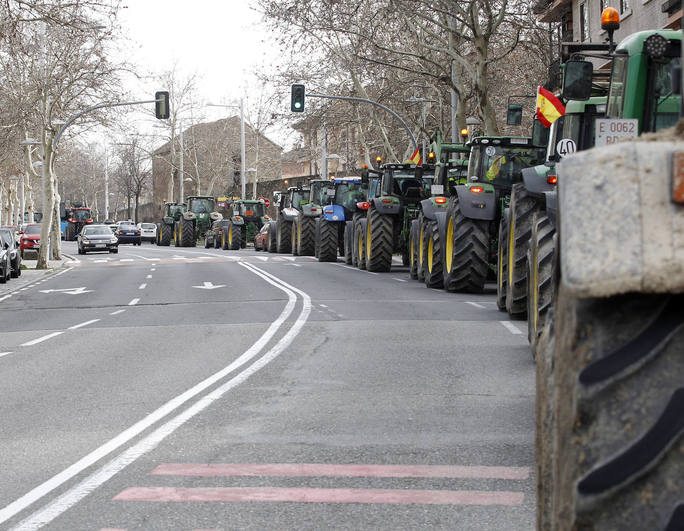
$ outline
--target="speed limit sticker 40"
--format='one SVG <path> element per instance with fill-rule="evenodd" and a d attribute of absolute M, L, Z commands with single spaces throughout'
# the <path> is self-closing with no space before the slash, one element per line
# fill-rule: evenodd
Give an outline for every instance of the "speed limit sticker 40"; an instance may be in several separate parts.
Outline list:
<path fill-rule="evenodd" d="M 571 139 L 561 139 L 557 144 L 556 149 L 556 153 L 563 157 L 576 152 L 576 143 Z"/>

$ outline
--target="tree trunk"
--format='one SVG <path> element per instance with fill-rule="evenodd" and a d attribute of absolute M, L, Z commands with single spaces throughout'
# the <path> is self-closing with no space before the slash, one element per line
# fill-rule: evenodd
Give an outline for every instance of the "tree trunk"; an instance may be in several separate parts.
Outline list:
<path fill-rule="evenodd" d="M 53 211 L 53 221 L 51 229 L 52 253 L 52 259 L 57 260 L 61 260 L 61 229 L 60 206 L 61 199 L 58 190 L 59 188 L 53 173 L 52 178 L 55 183 L 54 190 L 55 188 Z"/>
<path fill-rule="evenodd" d="M 53 158 L 53 136 L 46 130 L 43 134 L 43 166 L 40 170 L 45 177 L 45 181 L 43 189 L 44 206 L 43 211 L 43 218 L 41 221 L 41 227 L 40 244 L 36 269 L 48 269 L 48 251 L 50 244 L 50 230 L 53 221 L 54 207 L 54 197 L 55 189 L 50 170 L 50 162 Z"/>

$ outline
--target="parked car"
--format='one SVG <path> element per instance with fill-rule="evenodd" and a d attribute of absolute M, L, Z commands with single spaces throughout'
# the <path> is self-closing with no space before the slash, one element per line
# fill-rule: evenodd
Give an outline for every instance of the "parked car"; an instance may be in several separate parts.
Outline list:
<path fill-rule="evenodd" d="M 141 245 L 141 231 L 134 224 L 126 222 L 120 222 L 118 228 L 117 236 L 118 238 L 118 243 L 131 243 L 135 245 Z"/>
<path fill-rule="evenodd" d="M 36 258 L 40 245 L 40 240 L 41 224 L 36 223 L 34 224 L 28 224 L 23 231 L 20 231 L 20 251 L 22 259 L 26 258 L 27 255 L 31 256 L 36 254 Z"/>
<path fill-rule="evenodd" d="M 0 227 L 0 236 L 4 237 L 6 242 L 7 241 L 10 245 L 11 277 L 16 278 L 21 275 L 21 254 L 15 232 L 14 227 Z"/>
<path fill-rule="evenodd" d="M 78 254 L 85 254 L 89 251 L 107 251 L 111 253 L 118 253 L 118 248 L 119 240 L 111 231 L 109 227 L 105 225 L 91 225 L 83 228 L 77 237 Z"/>
<path fill-rule="evenodd" d="M 255 236 L 254 243 L 254 247 L 256 251 L 263 250 L 268 252 L 268 234 L 270 225 L 267 221 L 262 227 L 259 232 Z"/>
<path fill-rule="evenodd" d="M 5 283 L 9 280 L 11 276 L 12 266 L 10 256 L 10 243 L 6 237 L 4 232 L 0 232 L 0 283 Z"/>
<path fill-rule="evenodd" d="M 141 232 L 141 241 L 149 241 L 152 243 L 156 243 L 156 234 L 157 228 L 155 224 L 151 223 L 138 223 L 137 227 Z"/>

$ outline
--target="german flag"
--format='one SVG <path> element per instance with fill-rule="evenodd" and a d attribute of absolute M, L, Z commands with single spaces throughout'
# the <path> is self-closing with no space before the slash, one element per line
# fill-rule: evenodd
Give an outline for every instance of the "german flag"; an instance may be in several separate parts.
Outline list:
<path fill-rule="evenodd" d="M 537 101 L 536 118 L 547 128 L 565 113 L 565 107 L 558 98 L 545 88 L 539 86 L 537 96 Z"/>
<path fill-rule="evenodd" d="M 408 161 L 410 163 L 414 164 L 419 165 L 423 162 L 421 157 L 419 148 L 416 148 L 415 152 L 413 154 Z"/>

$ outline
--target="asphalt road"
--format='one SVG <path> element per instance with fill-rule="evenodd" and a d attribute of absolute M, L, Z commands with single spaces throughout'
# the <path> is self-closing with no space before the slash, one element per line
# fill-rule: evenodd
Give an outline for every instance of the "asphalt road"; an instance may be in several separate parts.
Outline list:
<path fill-rule="evenodd" d="M 510 322 L 497 310 L 493 293 L 470 295 L 431 290 L 409 279 L 407 268 L 397 266 L 391 273 L 371 274 L 337 263 L 320 264 L 311 258 L 238 251 L 162 248 L 143 243 L 141 247 L 121 246 L 119 255 L 91 254 L 70 262 L 59 272 L 0 302 L 0 419 L 0 529 L 116 530 L 339 529 L 531 529 L 534 525 L 533 413 L 534 373 L 523 322 Z M 74 243 L 66 242 L 63 249 L 76 257 Z"/>

